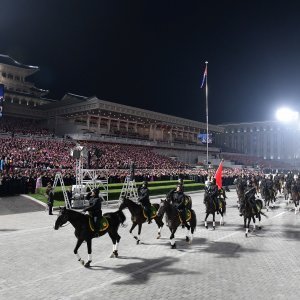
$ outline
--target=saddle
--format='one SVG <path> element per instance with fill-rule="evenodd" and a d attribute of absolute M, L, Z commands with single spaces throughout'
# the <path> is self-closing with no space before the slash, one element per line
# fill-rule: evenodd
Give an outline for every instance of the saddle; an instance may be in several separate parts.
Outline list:
<path fill-rule="evenodd" d="M 109 223 L 106 217 L 102 216 L 101 220 L 100 221 L 100 228 L 99 232 L 105 231 L 109 226 Z M 95 231 L 94 226 L 94 221 L 92 217 L 90 215 L 89 218 L 89 226 L 91 231 L 93 232 Z"/>
<path fill-rule="evenodd" d="M 151 206 L 151 219 L 155 218 L 157 214 L 157 210 L 152 204 Z M 148 217 L 143 207 L 143 216 L 147 219 Z"/>
<path fill-rule="evenodd" d="M 191 215 L 191 210 L 190 209 L 186 209 L 186 217 L 185 215 L 186 219 L 186 223 L 187 222 L 191 220 L 192 213 Z M 181 224 L 183 224 L 180 213 L 178 211 L 178 214 Z"/>

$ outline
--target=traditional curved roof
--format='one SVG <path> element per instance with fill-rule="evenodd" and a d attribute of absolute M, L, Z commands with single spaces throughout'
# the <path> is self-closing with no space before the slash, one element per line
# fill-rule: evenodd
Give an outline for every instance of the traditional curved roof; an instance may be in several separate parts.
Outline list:
<path fill-rule="evenodd" d="M 34 70 L 38 71 L 39 69 L 39 67 L 37 66 L 26 65 L 19 62 L 13 59 L 9 56 L 8 55 L 0 54 L 0 64 L 4 64 L 20 68 Z"/>

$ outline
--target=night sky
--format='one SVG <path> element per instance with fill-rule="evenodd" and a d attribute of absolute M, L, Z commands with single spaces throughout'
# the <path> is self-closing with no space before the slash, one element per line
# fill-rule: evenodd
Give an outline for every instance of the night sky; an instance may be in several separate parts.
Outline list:
<path fill-rule="evenodd" d="M 278 106 L 285 105 L 300 110 L 300 1 L 294 1 L 249 1 L 199 1 L 171 1 L 87 0 L 83 1 L 67 0 L 0 0 L 0 53 L 7 54 L 21 63 L 40 66 L 40 71 L 32 78 L 36 83 L 37 87 L 50 90 L 49 98 L 60 99 L 68 92 L 86 96 L 96 96 L 102 99 L 195 120 L 205 122 L 205 90 L 200 88 L 206 59 L 208 63 L 209 109 L 209 122 L 213 123 L 272 120 Z"/>

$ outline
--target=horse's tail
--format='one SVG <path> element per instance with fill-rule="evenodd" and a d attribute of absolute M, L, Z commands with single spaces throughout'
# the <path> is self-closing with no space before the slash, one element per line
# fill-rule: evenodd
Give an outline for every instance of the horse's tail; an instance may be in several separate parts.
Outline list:
<path fill-rule="evenodd" d="M 263 203 L 261 199 L 256 199 L 255 202 L 259 205 L 260 209 L 259 213 L 265 217 L 268 218 L 268 216 L 263 212 L 262 212 L 261 208 L 262 210 L 263 204 Z"/>
<path fill-rule="evenodd" d="M 114 226 L 119 227 L 119 225 L 124 223 L 126 219 L 126 217 L 122 210 L 117 210 L 116 212 L 110 213 L 105 213 L 104 216 L 110 220 L 110 224 L 114 224 Z"/>
<path fill-rule="evenodd" d="M 192 215 L 190 224 L 191 226 L 194 230 L 195 231 L 196 231 L 197 223 L 197 219 L 195 211 L 192 209 L 191 208 L 191 213 Z"/>
<path fill-rule="evenodd" d="M 226 201 L 224 200 L 222 200 L 223 204 L 222 202 L 222 209 L 223 211 L 222 210 L 223 215 L 226 215 Z"/>
<path fill-rule="evenodd" d="M 264 213 L 265 212 L 260 211 L 260 214 L 267 218 L 269 217 Z"/>

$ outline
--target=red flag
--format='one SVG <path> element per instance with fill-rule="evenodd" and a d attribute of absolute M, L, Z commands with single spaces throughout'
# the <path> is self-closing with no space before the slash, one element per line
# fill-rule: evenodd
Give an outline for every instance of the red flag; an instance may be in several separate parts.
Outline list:
<path fill-rule="evenodd" d="M 218 189 L 221 189 L 222 187 L 222 173 L 223 165 L 223 161 L 222 159 L 217 170 L 215 174 L 216 184 L 218 187 Z"/>

